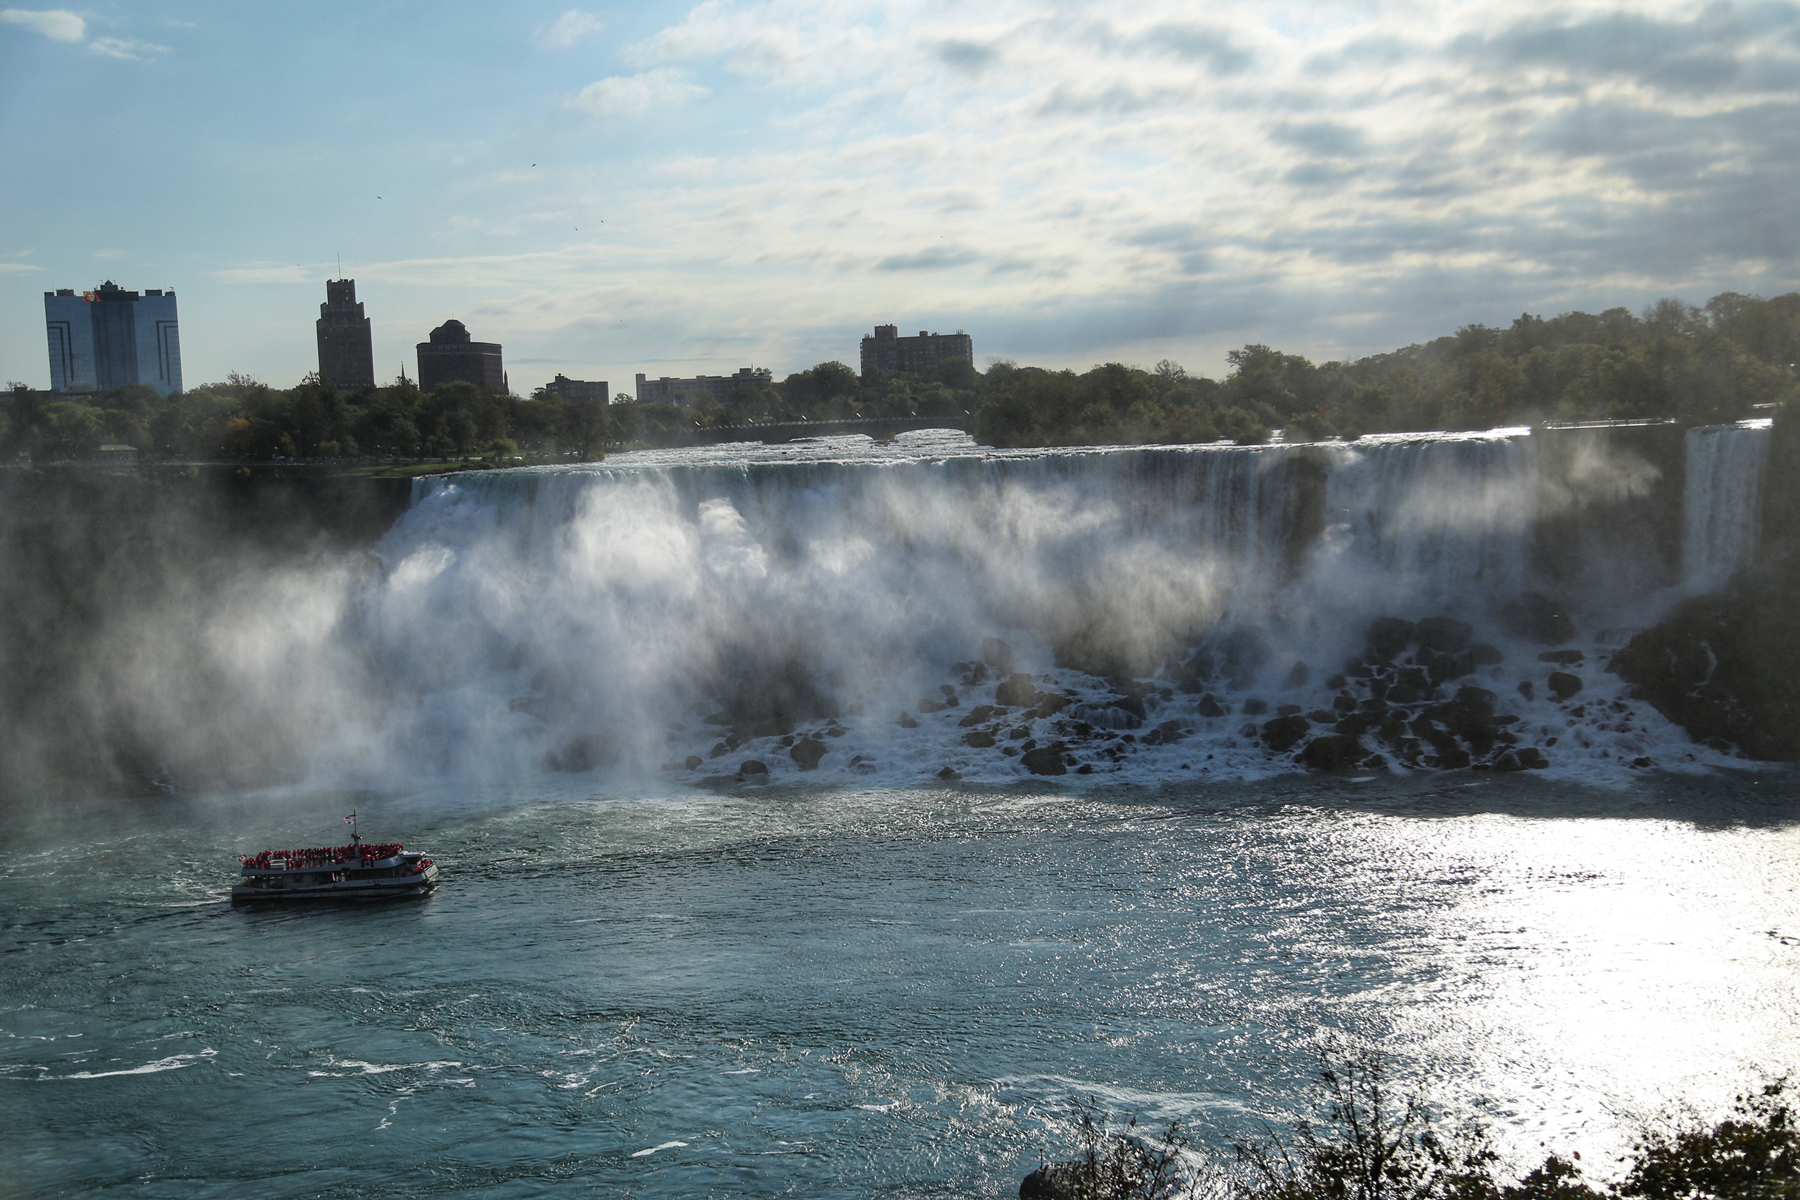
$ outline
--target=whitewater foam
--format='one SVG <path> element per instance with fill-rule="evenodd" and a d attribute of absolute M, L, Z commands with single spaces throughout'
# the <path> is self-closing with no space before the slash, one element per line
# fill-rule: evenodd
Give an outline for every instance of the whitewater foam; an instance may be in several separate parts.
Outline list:
<path fill-rule="evenodd" d="M 397 779 L 448 778 L 554 788 L 557 774 L 603 777 L 638 791 L 804 779 L 848 785 L 914 784 L 945 776 L 993 784 L 1030 777 L 1023 751 L 1061 743 L 1067 783 L 1262 778 L 1299 769 L 1294 749 L 1272 753 L 1262 727 L 1288 705 L 1323 735 L 1344 711 L 1382 702 L 1353 668 L 1371 618 L 1448 616 L 1469 623 L 1486 649 L 1404 714 L 1471 685 L 1492 692 L 1512 738 L 1543 750 L 1553 775 L 1616 781 L 1636 768 L 1707 769 L 1733 760 L 1695 745 L 1603 670 L 1609 651 L 1671 601 L 1753 557 L 1767 422 L 1688 432 L 1679 587 L 1588 595 L 1547 569 L 1537 535 L 1543 496 L 1579 510 L 1581 478 L 1547 489 L 1530 430 L 1369 437 L 1353 443 L 993 452 L 951 432 L 641 452 L 586 466 L 469 473 L 417 480 L 413 505 L 378 545 L 379 576 L 334 575 L 340 597 L 313 600 L 251 656 L 267 670 L 313 650 L 346 698 L 311 756 L 314 782 L 382 786 Z M 1579 652 L 1580 694 L 1553 699 L 1540 644 L 1508 626 L 1502 608 L 1531 589 L 1552 593 L 1583 627 L 1558 648 Z M 1011 671 L 1069 707 L 1029 716 L 1016 708 L 964 725 Z M 1658 578 L 1632 562 L 1608 565 L 1602 538 L 1583 577 Z M 1386 740 L 1361 734 L 1371 765 L 1407 769 Z M 790 751 L 810 738 L 825 750 L 807 771 Z M 987 638 L 1004 641 L 1014 662 L 983 663 Z M 1431 656 L 1401 653 L 1395 671 Z"/>

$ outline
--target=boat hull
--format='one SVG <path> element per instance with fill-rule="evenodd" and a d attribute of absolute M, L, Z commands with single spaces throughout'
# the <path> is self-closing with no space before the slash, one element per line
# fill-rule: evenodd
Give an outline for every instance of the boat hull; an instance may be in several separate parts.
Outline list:
<path fill-rule="evenodd" d="M 282 904 L 399 899 L 423 895 L 435 887 L 440 876 L 436 865 L 428 863 L 423 871 L 402 875 L 310 881 L 307 876 L 319 877 L 320 872 L 278 872 L 247 870 L 248 881 L 234 886 L 231 892 L 232 904 Z"/>
<path fill-rule="evenodd" d="M 352 885 L 348 884 L 272 889 L 253 888 L 241 885 L 232 887 L 232 904 L 277 904 L 398 899 L 421 896 L 436 888 L 436 879 L 414 883 L 380 885 L 366 884 Z"/>

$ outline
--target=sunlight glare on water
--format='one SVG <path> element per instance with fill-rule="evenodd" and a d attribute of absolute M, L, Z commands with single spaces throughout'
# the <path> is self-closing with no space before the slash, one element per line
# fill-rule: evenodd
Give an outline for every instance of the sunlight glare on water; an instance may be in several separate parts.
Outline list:
<path fill-rule="evenodd" d="M 1214 1146 L 1248 1133 L 1250 1114 L 1298 1106 L 1321 1031 L 1343 1028 L 1378 1043 L 1450 1108 L 1484 1115 L 1521 1157 L 1542 1141 L 1604 1160 L 1640 1116 L 1682 1099 L 1706 1108 L 1795 1059 L 1800 858 L 1790 776 L 1772 773 L 1600 793 L 1545 779 L 1294 780 L 1204 789 L 742 789 L 622 798 L 302 795 L 108 805 L 8 828 L 0 865 L 6 923 L 0 969 L 4 1173 L 25 1191 L 75 1195 L 634 1195 L 1005 1196 L 1043 1157 L 1070 1153 L 1067 1103 L 1081 1095 L 1154 1121 L 1180 1118 Z M 424 901 L 311 911 L 233 911 L 223 899 L 237 851 L 330 824 L 347 803 L 444 866 L 446 884 Z"/>

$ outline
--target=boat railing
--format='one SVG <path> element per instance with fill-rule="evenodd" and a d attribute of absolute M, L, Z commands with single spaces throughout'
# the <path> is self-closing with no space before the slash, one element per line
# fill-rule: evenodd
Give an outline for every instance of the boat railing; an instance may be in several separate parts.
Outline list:
<path fill-rule="evenodd" d="M 239 856 L 244 869 L 267 870 L 317 870 L 343 866 L 368 866 L 383 865 L 400 858 L 404 849 L 403 844 L 378 844 L 363 843 L 344 846 L 263 851 L 255 855 Z"/>

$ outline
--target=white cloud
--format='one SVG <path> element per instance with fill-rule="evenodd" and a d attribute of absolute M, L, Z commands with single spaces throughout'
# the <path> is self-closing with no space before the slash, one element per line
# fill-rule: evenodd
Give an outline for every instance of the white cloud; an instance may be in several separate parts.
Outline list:
<path fill-rule="evenodd" d="M 687 82 L 674 70 L 660 68 L 635 75 L 609 77 L 590 84 L 568 101 L 568 106 L 601 117 L 632 115 L 681 107 L 687 100 L 708 94 L 708 89 Z"/>
<path fill-rule="evenodd" d="M 1307 0 L 1292 13 L 1255 0 L 1213 0 L 1197 25 L 1191 0 L 994 0 L 973 19 L 941 1 L 709 0 L 621 53 L 634 67 L 741 74 L 763 134 L 733 149 L 667 153 L 645 171 L 663 181 L 656 214 L 619 215 L 668 247 L 668 259 L 643 278 L 679 279 L 689 261 L 749 270 L 747 285 L 781 295 L 784 315 L 746 324 L 803 320 L 786 280 L 843 314 L 907 308 L 1043 331 L 1032 348 L 1077 357 L 1135 327 L 1139 338 L 1271 337 L 1304 325 L 1318 341 L 1300 352 L 1368 352 L 1475 319 L 1578 306 L 1600 296 L 1632 305 L 1641 291 L 1792 290 L 1800 281 L 1800 246 L 1781 200 L 1800 184 L 1800 5 L 1726 0 Z"/>
<path fill-rule="evenodd" d="M 0 10 L 0 21 L 22 26 L 54 40 L 76 43 L 84 42 L 87 32 L 86 22 L 81 16 L 65 10 L 22 10 L 9 8 Z M 134 39 L 100 37 L 87 43 L 88 50 L 99 55 L 126 60 L 141 61 L 167 52 L 169 47 Z"/>
<path fill-rule="evenodd" d="M 89 51 L 104 56 L 127 60 L 140 61 L 168 52 L 169 47 L 133 39 L 107 38 L 95 38 L 88 46 Z"/>
<path fill-rule="evenodd" d="M 85 37 L 85 22 L 81 16 L 65 10 L 38 10 L 0 9 L 0 22 L 20 25 L 53 40 L 79 42 Z"/>
<path fill-rule="evenodd" d="M 323 264 L 313 267 L 283 263 L 259 262 L 210 272 L 211 277 L 224 283 L 241 284 L 285 283 L 311 283 L 333 277 L 334 270 L 333 264 Z"/>
<path fill-rule="evenodd" d="M 603 24 L 598 17 L 579 9 L 572 9 L 563 13 L 546 29 L 540 33 L 537 43 L 542 50 L 565 49 L 571 47 L 584 38 L 602 31 Z"/>
<path fill-rule="evenodd" d="M 0 275 L 30 272 L 42 270 L 42 268 L 31 264 L 0 262 Z"/>

